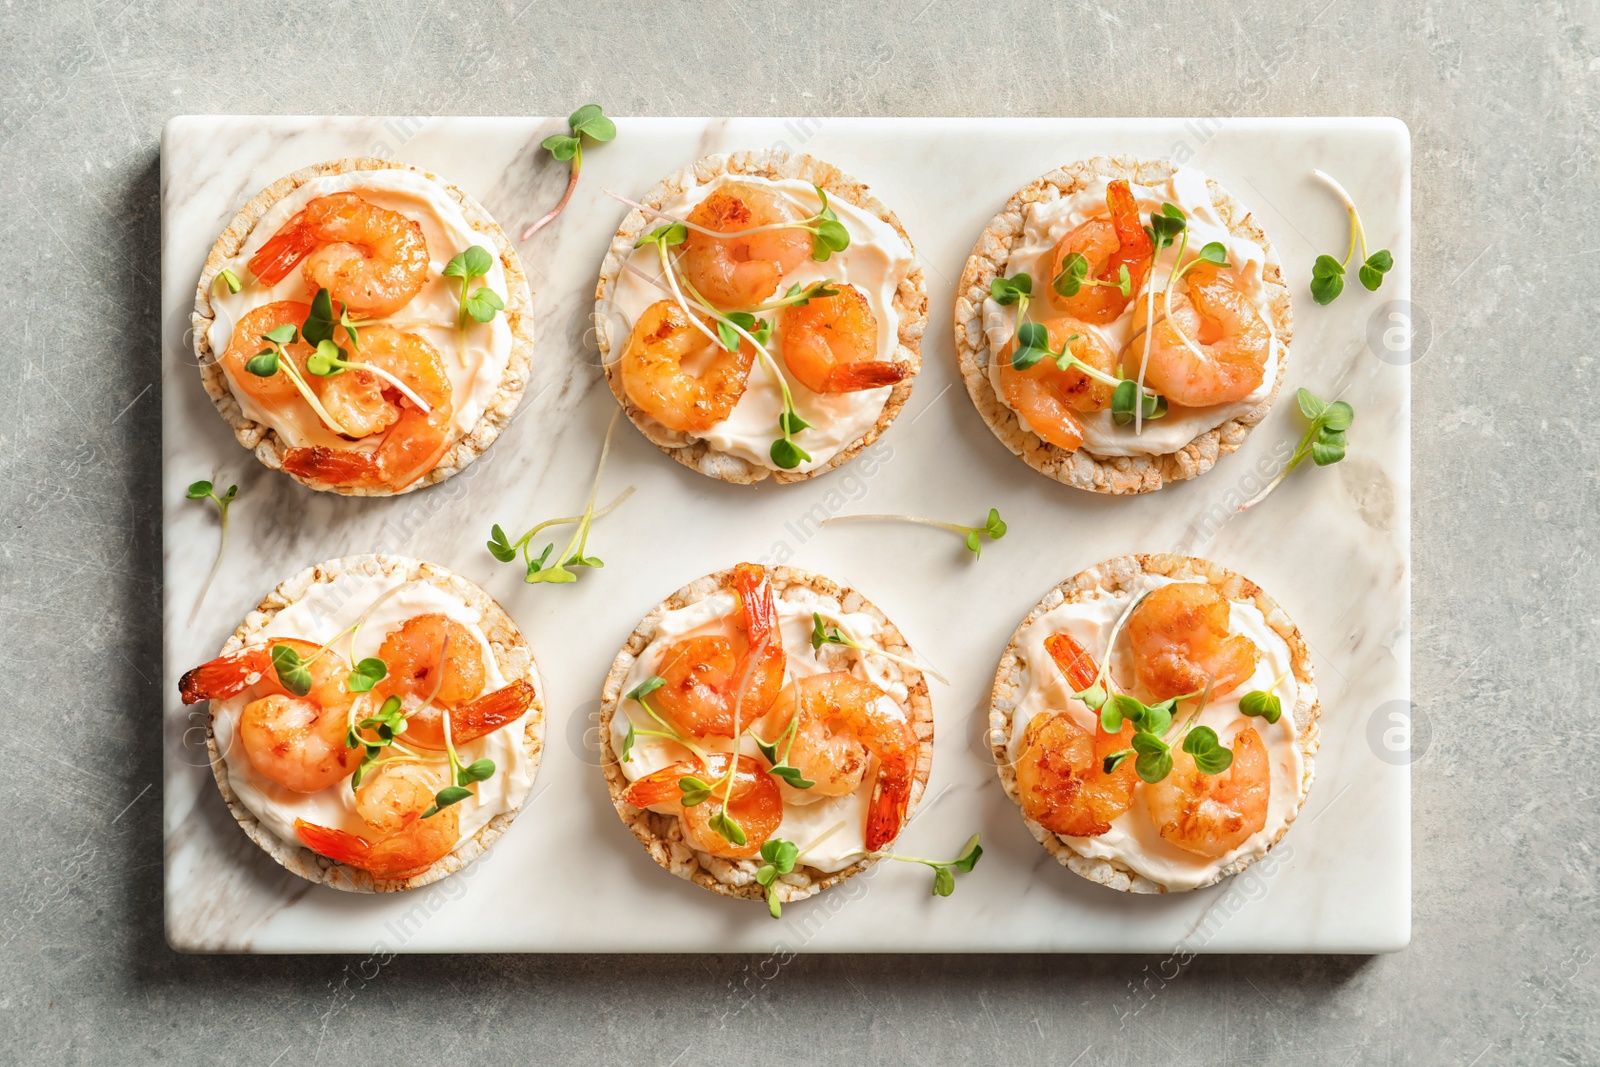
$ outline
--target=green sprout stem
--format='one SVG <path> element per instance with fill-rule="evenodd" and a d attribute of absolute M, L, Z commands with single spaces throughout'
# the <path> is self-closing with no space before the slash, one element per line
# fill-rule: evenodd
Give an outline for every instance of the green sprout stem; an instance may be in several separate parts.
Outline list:
<path fill-rule="evenodd" d="M 578 182 L 583 158 L 583 142 L 586 137 L 600 144 L 613 140 L 616 134 L 615 125 L 606 117 L 598 104 L 589 104 L 576 110 L 568 119 L 569 134 L 549 137 L 541 144 L 558 162 L 564 158 L 563 151 L 571 149 L 569 179 L 564 193 L 553 209 L 525 229 L 521 236 L 524 241 L 550 223 L 564 210 L 571 198 Z"/>
<path fill-rule="evenodd" d="M 1255 496 L 1241 505 L 1238 510 L 1246 511 L 1260 503 L 1298 466 L 1309 457 L 1320 466 L 1337 462 L 1344 456 L 1344 432 L 1353 417 L 1350 406 L 1342 401 L 1324 402 L 1303 388 L 1296 391 L 1301 413 L 1309 419 L 1309 425 L 1289 459 L 1272 480 Z M 1322 446 L 1325 452 L 1317 453 L 1318 446 Z"/>
<path fill-rule="evenodd" d="M 228 540 L 230 503 L 237 497 L 237 486 L 232 486 L 218 497 L 211 482 L 195 482 L 188 488 L 188 499 L 211 499 L 217 506 L 219 517 L 220 533 L 217 551 L 212 565 L 196 599 L 190 618 L 191 625 L 196 621 L 201 608 L 219 571 Z"/>
<path fill-rule="evenodd" d="M 580 514 L 549 519 L 538 523 L 509 546 L 515 549 L 522 550 L 525 562 L 532 563 L 528 556 L 528 547 L 534 537 L 545 529 L 580 522 L 585 518 Z M 629 498 L 636 491 L 636 487 L 630 486 L 624 490 L 606 506 L 595 511 L 590 517 L 591 522 L 601 518 L 613 511 Z"/>
<path fill-rule="evenodd" d="M 586 507 L 577 527 L 561 557 L 571 561 L 575 547 L 578 557 L 582 557 L 595 515 L 595 505 L 602 478 L 615 430 L 622 412 L 620 408 L 613 413 L 604 440 L 602 450 Z"/>
<path fill-rule="evenodd" d="M 1358 211 L 1352 199 L 1341 183 L 1324 171 L 1314 169 L 1312 173 L 1330 187 L 1343 202 L 1347 210 L 1351 224 L 1351 232 L 1346 255 L 1341 262 L 1341 266 L 1348 266 L 1359 241 L 1363 262 L 1368 258 L 1368 249 L 1363 225 Z"/>
<path fill-rule="evenodd" d="M 889 513 L 872 513 L 830 517 L 823 521 L 822 525 L 857 522 L 903 522 L 946 530 L 957 534 L 966 540 L 968 549 L 976 554 L 976 540 L 986 536 L 993 540 L 1003 537 L 1006 529 L 1003 523 L 996 525 L 968 526 L 910 515 Z M 991 514 L 998 520 L 998 515 L 991 510 Z"/>
<path fill-rule="evenodd" d="M 525 229 L 521 236 L 521 240 L 526 240 L 539 230 L 553 221 L 564 210 L 571 198 L 578 183 L 582 160 L 581 143 L 572 160 L 568 182 L 562 196 L 552 209 Z"/>

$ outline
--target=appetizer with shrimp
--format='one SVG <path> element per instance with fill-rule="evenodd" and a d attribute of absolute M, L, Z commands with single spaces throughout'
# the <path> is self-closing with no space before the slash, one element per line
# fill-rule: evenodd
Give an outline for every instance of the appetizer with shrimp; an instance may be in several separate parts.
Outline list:
<path fill-rule="evenodd" d="M 804 899 L 869 867 L 888 852 L 920 800 L 931 765 L 933 721 L 926 680 L 913 651 L 882 612 L 858 593 L 804 570 L 741 564 L 683 587 L 646 616 L 617 657 L 603 686 L 601 717 L 609 792 L 623 821 L 662 867 L 722 895 L 766 899 L 775 916 L 781 903 Z"/>
<path fill-rule="evenodd" d="M 499 434 L 521 399 L 532 351 L 531 297 L 519 259 L 496 222 L 464 191 L 417 167 L 378 159 L 343 159 L 304 168 L 272 184 L 246 204 L 213 247 L 201 275 L 191 322 L 204 387 L 239 442 L 265 464 L 314 489 L 363 496 L 393 495 L 439 482 L 471 463 Z"/>
<path fill-rule="evenodd" d="M 910 397 L 928 305 L 923 277 L 909 239 L 894 214 L 869 194 L 866 186 L 816 158 L 772 150 L 706 157 L 657 184 L 625 219 L 602 265 L 595 301 L 598 341 L 610 388 L 640 432 L 670 456 L 709 476 L 740 484 L 797 481 L 836 468 L 877 439 Z"/>
<path fill-rule="evenodd" d="M 1111 494 L 1144 493 L 1203 473 L 1238 447 L 1271 406 L 1284 375 L 1291 336 L 1290 299 L 1276 254 L 1253 216 L 1218 184 L 1195 168 L 1168 163 L 1097 157 L 1050 172 L 1017 192 L 979 238 L 958 286 L 954 326 L 959 365 L 969 395 L 995 435 L 1034 469 L 1073 487 Z"/>
<path fill-rule="evenodd" d="M 1320 710 L 1308 650 L 1298 630 L 1274 601 L 1251 582 L 1207 560 L 1179 555 L 1128 555 L 1099 564 L 1058 585 L 1023 620 L 1000 661 L 992 695 L 989 738 L 1006 793 L 1019 805 L 1029 830 L 1060 863 L 1091 881 L 1126 892 L 1157 893 L 1198 889 L 1239 872 L 1270 851 L 1294 821 L 1312 784 Z"/>
<path fill-rule="evenodd" d="M 519 630 L 498 604 L 476 585 L 436 565 L 397 556 L 349 556 L 310 568 L 279 586 L 244 620 L 218 657 L 183 674 L 179 690 L 185 705 L 209 700 L 207 739 L 213 773 L 226 804 L 249 836 L 283 866 L 312 881 L 351 891 L 385 892 L 424 886 L 469 864 L 511 823 L 532 786 L 541 752 L 545 713 L 536 665 Z"/>

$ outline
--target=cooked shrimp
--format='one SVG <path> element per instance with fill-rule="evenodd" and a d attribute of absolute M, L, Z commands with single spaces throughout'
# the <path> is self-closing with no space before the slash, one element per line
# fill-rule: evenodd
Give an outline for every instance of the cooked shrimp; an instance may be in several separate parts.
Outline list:
<path fill-rule="evenodd" d="M 333 299 L 344 302 L 351 314 L 358 317 L 379 317 L 393 314 L 412 300 L 427 281 L 429 254 L 420 224 L 395 211 L 377 206 L 348 191 L 312 199 L 254 254 L 248 267 L 264 284 L 275 285 L 304 259 L 303 274 L 309 291 L 327 287 Z"/>
<path fill-rule="evenodd" d="M 432 805 L 443 782 L 436 772 L 417 763 L 400 762 L 381 765 L 356 791 L 356 811 L 372 834 L 370 838 L 296 819 L 295 828 L 302 842 L 314 851 L 343 864 L 362 869 L 381 879 L 398 879 L 416 875 L 453 850 L 459 840 L 459 807 L 453 804 L 424 819 L 421 815 Z"/>
<path fill-rule="evenodd" d="M 711 796 L 697 805 L 686 807 L 680 804 L 683 794 L 680 780 L 690 775 L 714 785 L 728 771 L 729 754 L 711 753 L 703 765 L 698 761 L 681 761 L 636 779 L 623 794 L 623 802 L 636 807 L 668 807 L 678 814 L 693 845 L 713 855 L 730 858 L 755 857 L 782 821 L 783 805 L 779 788 L 758 759 L 747 755 L 739 755 L 726 812 L 746 835 L 745 845 L 735 845 L 710 826 L 711 820 L 723 810 L 723 788 L 714 789 Z"/>
<path fill-rule="evenodd" d="M 835 296 L 814 298 L 805 304 L 791 307 L 783 313 L 781 347 L 786 366 L 799 382 L 816 393 L 844 393 L 892 385 L 904 379 L 911 371 L 906 363 L 878 360 L 878 323 L 865 294 L 855 286 L 843 285 Z"/>
<path fill-rule="evenodd" d="M 265 334 L 285 324 L 300 329 L 310 310 L 309 304 L 290 301 L 279 301 L 253 308 L 236 322 L 222 360 L 234 387 L 272 415 L 288 418 L 288 413 L 305 409 L 305 401 L 287 374 L 281 372 L 265 377 L 249 373 L 244 366 L 248 360 L 272 346 L 262 338 Z M 283 346 L 284 355 L 301 371 L 314 348 L 300 341 Z M 312 389 L 317 391 L 322 380 L 308 375 Z"/>
<path fill-rule="evenodd" d="M 1127 626 L 1137 679 L 1159 700 L 1204 690 L 1210 682 L 1212 698 L 1226 694 L 1253 675 L 1261 651 L 1247 636 L 1230 634 L 1230 602 L 1208 584 L 1182 581 L 1163 586 L 1148 595 L 1132 613 Z"/>
<path fill-rule="evenodd" d="M 465 626 L 440 614 L 432 613 L 412 617 L 385 637 L 378 652 L 388 671 L 372 692 L 379 703 L 391 696 L 399 697 L 408 719 L 403 739 L 407 746 L 433 750 L 445 750 L 444 717 L 449 715 L 452 741 L 458 745 L 483 737 L 520 717 L 531 705 L 535 694 L 531 683 L 519 681 L 480 697 L 487 680 L 481 647 Z"/>
<path fill-rule="evenodd" d="M 1197 407 L 1236 402 L 1250 395 L 1262 382 L 1271 351 L 1271 333 L 1267 323 L 1230 275 L 1212 264 L 1202 264 L 1181 277 L 1175 287 L 1169 310 L 1164 292 L 1137 303 L 1132 336 L 1123 353 L 1124 367 L 1138 367 L 1145 358 L 1145 327 L 1153 301 L 1156 324 L 1149 337 L 1149 354 L 1145 366 L 1145 384 L 1167 397 L 1172 404 Z"/>
<path fill-rule="evenodd" d="M 854 793 L 863 782 L 873 758 L 877 765 L 865 826 L 865 849 L 875 852 L 888 846 L 898 835 L 905 821 L 915 774 L 918 745 L 914 730 L 904 717 L 888 709 L 895 707 L 880 688 L 845 671 L 798 677 L 781 691 L 761 727 L 767 739 L 784 737 L 794 716 L 800 717 L 786 759 L 802 776 L 816 783 L 806 792 L 822 796 L 842 796 Z"/>
<path fill-rule="evenodd" d="M 1266 749 L 1256 730 L 1246 723 L 1239 731 L 1232 746 L 1233 759 L 1228 769 L 1215 776 L 1200 772 L 1191 756 L 1174 745 L 1172 772 L 1161 781 L 1146 786 L 1145 797 L 1151 819 L 1163 839 L 1186 851 L 1213 858 L 1227 854 L 1265 826 L 1270 794 L 1270 768 Z"/>
<path fill-rule="evenodd" d="M 735 736 L 735 710 L 741 729 L 765 714 L 782 686 L 786 663 L 770 579 L 762 566 L 742 563 L 735 567 L 733 582 L 739 601 L 738 614 L 731 616 L 734 634 L 693 636 L 677 641 L 663 650 L 659 675 L 665 682 L 652 696 L 660 710 L 691 736 Z"/>
<path fill-rule="evenodd" d="M 757 353 L 745 340 L 734 353 L 713 342 L 691 324 L 680 305 L 672 300 L 662 300 L 645 309 L 635 324 L 620 362 L 621 381 L 628 398 L 661 424 L 676 432 L 703 433 L 728 417 L 743 394 Z"/>
<path fill-rule="evenodd" d="M 1134 762 L 1125 759 L 1112 773 L 1104 772 L 1104 758 L 1131 745 L 1133 724 L 1125 721 L 1119 733 L 1109 734 L 1096 722 L 1093 734 L 1079 725 L 1070 712 L 1035 716 L 1024 731 L 1023 752 L 1015 766 L 1017 788 L 1024 814 L 1053 833 L 1077 837 L 1097 836 L 1108 832 L 1114 819 L 1130 808 L 1137 779 Z M 1046 649 L 1077 692 L 1094 685 L 1099 671 L 1092 658 L 1071 636 L 1061 632 L 1046 640 Z"/>
<path fill-rule="evenodd" d="M 321 398 L 329 413 L 350 433 L 383 434 L 374 451 L 320 447 L 288 449 L 282 466 L 286 471 L 332 487 L 403 489 L 434 468 L 451 443 L 452 385 L 439 352 L 421 337 L 386 327 L 369 327 L 361 333 L 360 361 L 380 367 L 402 381 L 431 407 L 426 413 L 391 384 L 360 368 L 348 369 L 320 381 Z"/>
<path fill-rule="evenodd" d="M 1043 358 L 1024 371 L 1013 368 L 1009 355 L 1016 347 L 1015 338 L 1001 358 L 1000 377 L 1004 401 L 1027 422 L 1029 429 L 1049 443 L 1071 452 L 1083 444 L 1083 426 L 1078 414 L 1104 409 L 1111 404 L 1112 388 L 1091 378 L 1075 367 L 1064 371 L 1051 359 Z M 1047 331 L 1051 348 L 1058 351 L 1066 344 L 1071 354 L 1088 365 L 1112 375 L 1117 357 L 1094 327 L 1065 316 L 1042 321 Z"/>
<path fill-rule="evenodd" d="M 1153 244 L 1141 222 L 1137 204 L 1126 179 L 1109 182 L 1106 193 L 1110 217 L 1088 219 L 1067 233 L 1045 257 L 1041 266 L 1046 298 L 1054 307 L 1084 322 L 1106 325 L 1120 317 L 1149 274 L 1153 259 Z M 1053 285 L 1065 259 L 1075 252 L 1088 260 L 1088 278 L 1108 282 L 1118 282 L 1122 266 L 1129 268 L 1130 296 L 1123 296 L 1119 288 L 1099 285 L 1082 287 L 1075 296 L 1065 297 L 1056 292 Z"/>
<path fill-rule="evenodd" d="M 714 238 L 690 228 L 677 261 L 692 286 L 711 303 L 724 310 L 753 307 L 773 295 L 785 273 L 793 270 L 811 256 L 812 242 L 809 232 L 796 228 L 779 228 L 737 236 Z M 742 231 L 764 226 L 802 221 L 798 210 L 775 190 L 750 183 L 729 181 L 710 194 L 692 210 L 687 221 L 697 226 L 721 232 Z"/>
<path fill-rule="evenodd" d="M 238 738 L 252 769 L 279 785 L 294 792 L 313 793 L 336 784 L 355 772 L 362 750 L 346 746 L 349 710 L 356 698 L 345 685 L 348 668 L 332 654 L 317 655 L 318 645 L 295 639 L 271 639 L 266 645 L 251 647 L 211 661 L 187 672 L 179 681 L 184 704 L 213 699 L 224 699 L 248 691 L 250 698 L 238 721 Z M 304 696 L 291 693 L 279 681 L 271 661 L 270 648 L 281 645 L 294 649 L 309 666 L 312 686 Z"/>

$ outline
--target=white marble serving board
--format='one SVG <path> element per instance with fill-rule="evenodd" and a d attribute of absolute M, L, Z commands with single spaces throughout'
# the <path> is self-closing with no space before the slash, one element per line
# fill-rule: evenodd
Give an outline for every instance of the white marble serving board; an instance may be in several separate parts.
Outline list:
<path fill-rule="evenodd" d="M 1409 771 L 1390 717 L 1409 697 L 1409 372 L 1404 356 L 1381 348 L 1391 302 L 1409 298 L 1409 134 L 1392 120 L 621 119 L 615 143 L 589 149 L 573 203 L 556 223 L 520 247 L 535 295 L 539 348 L 518 419 L 466 475 L 388 502 L 314 493 L 263 467 L 237 445 L 201 389 L 187 328 L 197 275 L 214 238 L 247 198 L 283 174 L 326 158 L 382 154 L 430 168 L 473 193 L 513 236 L 558 199 L 566 172 L 537 147 L 564 119 L 180 117 L 167 125 L 161 149 L 165 583 L 165 914 L 169 943 L 185 951 L 322 952 L 481 951 L 1135 951 L 1184 952 L 1376 952 L 1404 947 L 1410 932 Z M 495 563 L 482 544 L 492 522 L 513 530 L 581 508 L 605 424 L 615 409 L 587 331 L 598 263 L 625 209 L 601 190 L 638 197 L 662 176 L 707 153 L 771 146 L 816 154 L 867 182 L 904 223 L 926 268 L 931 313 L 916 390 L 868 472 L 860 462 L 796 486 L 734 487 L 673 463 L 623 423 L 603 495 L 632 483 L 638 494 L 597 526 L 590 546 L 607 564 L 572 586 L 523 585 L 518 567 Z M 687 580 L 737 561 L 781 556 L 860 588 L 954 684 L 935 687 L 936 753 L 923 808 L 897 844 L 906 854 L 947 857 L 980 830 L 986 855 L 948 900 L 932 897 L 926 868 L 891 862 L 770 919 L 761 905 L 717 897 L 658 868 L 614 814 L 593 747 L 599 686 L 618 648 L 644 612 Z M 278 868 L 234 824 L 207 770 L 201 712 L 181 706 L 175 686 L 181 671 L 214 655 L 243 614 L 280 580 L 319 560 L 378 549 L 431 559 L 486 585 L 527 633 L 547 687 L 549 726 L 545 760 L 521 817 L 477 865 L 422 891 L 377 897 L 312 886 Z M 1281 255 L 1295 303 L 1294 346 L 1283 395 L 1243 448 L 1202 478 L 1139 498 L 1105 499 L 1049 482 L 1006 451 L 976 414 L 957 377 L 950 331 L 954 284 L 979 231 L 1016 188 L 1052 167 L 1099 153 L 1186 159 L 1208 171 L 1254 211 Z M 1112 554 L 1171 549 L 1208 556 L 1253 578 L 1286 608 L 1312 645 L 1323 710 L 1317 780 L 1302 816 L 1269 859 L 1241 877 L 1203 891 L 1159 897 L 1121 895 L 1059 867 L 1030 836 L 999 784 L 982 733 L 994 666 L 1017 622 L 1054 583 Z M 1337 467 L 1300 469 L 1260 508 L 1232 514 L 1257 465 L 1303 430 L 1291 394 L 1300 385 L 1348 399 L 1357 411 L 1349 457 Z M 1347 216 L 1311 169 L 1336 173 L 1361 205 L 1373 246 L 1393 249 L 1396 267 L 1376 295 L 1354 285 L 1331 307 L 1314 305 L 1306 288 L 1316 253 L 1343 253 Z M 900 511 L 971 523 L 999 506 L 1011 532 L 975 562 L 953 535 L 914 526 L 815 526 L 824 515 Z M 201 477 L 240 485 L 226 561 L 197 622 L 190 613 L 219 536 L 213 509 L 184 500 L 184 486 Z"/>

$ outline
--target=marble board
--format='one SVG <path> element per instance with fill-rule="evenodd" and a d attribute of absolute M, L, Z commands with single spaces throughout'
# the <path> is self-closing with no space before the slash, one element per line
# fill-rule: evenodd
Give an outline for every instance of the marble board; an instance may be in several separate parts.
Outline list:
<path fill-rule="evenodd" d="M 193 952 L 696 951 L 1004 951 L 1373 953 L 1403 948 L 1410 935 L 1409 612 L 1410 142 L 1405 125 L 1390 119 L 1110 120 L 1056 119 L 619 119 L 616 142 L 586 151 L 581 183 L 563 217 L 520 247 L 537 308 L 538 349 L 517 419 L 476 465 L 447 483 L 387 501 L 311 493 L 238 447 L 202 390 L 188 331 L 196 279 L 211 243 L 241 205 L 270 181 L 314 161 L 373 154 L 417 163 L 463 186 L 514 236 L 561 195 L 567 172 L 538 147 L 563 118 L 333 118 L 184 116 L 168 123 L 162 141 L 165 928 L 173 947 Z M 788 486 L 720 484 L 674 463 L 625 424 L 619 427 L 605 486 L 638 493 L 597 527 L 590 546 L 607 564 L 572 586 L 527 585 L 483 548 L 491 523 L 513 528 L 581 509 L 604 428 L 614 409 L 590 332 L 596 270 L 625 208 L 603 190 L 637 197 L 664 175 L 707 153 L 771 146 L 818 155 L 868 183 L 906 226 L 926 273 L 931 307 L 921 373 L 906 409 L 871 453 L 826 476 Z M 618 819 L 606 794 L 596 737 L 600 685 L 616 651 L 644 613 L 683 582 L 741 559 L 789 561 L 855 586 L 881 606 L 952 685 L 934 687 L 936 754 L 925 800 L 896 847 L 913 856 L 945 856 L 981 830 L 986 855 L 949 898 L 932 897 L 925 867 L 887 862 L 770 920 L 763 906 L 714 896 L 659 869 Z M 203 712 L 178 701 L 181 671 L 214 655 L 240 618 L 280 580 L 319 560 L 380 549 L 439 562 L 486 586 L 526 632 L 548 688 L 548 732 L 543 766 L 519 818 L 486 856 L 459 874 L 414 892 L 374 897 L 313 886 L 284 871 L 245 837 L 221 801 L 207 765 Z M 1293 351 L 1283 393 L 1243 447 L 1203 477 L 1137 498 L 1104 498 L 1054 484 L 1008 453 L 979 418 L 958 379 L 950 328 L 955 282 L 980 230 L 1018 187 L 1055 166 L 1100 153 L 1174 159 L 1200 166 L 1252 209 L 1280 253 L 1295 306 Z M 1240 876 L 1198 892 L 1136 897 L 1098 887 L 1062 868 L 1032 839 L 998 782 L 984 731 L 994 665 L 1016 625 L 1050 586 L 1090 564 L 1128 551 L 1183 551 L 1211 558 L 1254 579 L 1294 617 L 1312 648 L 1323 708 L 1317 780 L 1302 815 L 1270 856 Z M 1235 514 L 1283 444 L 1302 433 L 1291 392 L 1300 385 L 1354 404 L 1350 456 L 1336 467 L 1299 469 L 1259 508 Z M 1319 308 L 1307 291 L 1315 255 L 1344 252 L 1347 215 L 1311 170 L 1333 171 L 1360 204 L 1372 246 L 1392 249 L 1396 265 L 1377 294 L 1351 284 L 1335 304 Z M 1011 531 L 975 561 L 954 536 L 920 527 L 818 524 L 849 512 L 906 512 L 972 523 L 998 505 Z M 198 616 L 191 615 L 219 536 L 214 509 L 184 500 L 184 487 L 198 478 L 239 485 L 223 567 Z"/>

